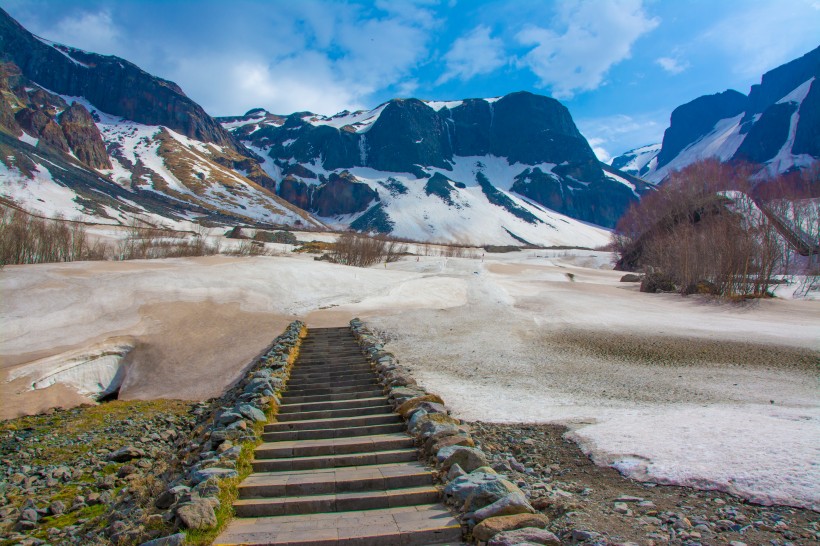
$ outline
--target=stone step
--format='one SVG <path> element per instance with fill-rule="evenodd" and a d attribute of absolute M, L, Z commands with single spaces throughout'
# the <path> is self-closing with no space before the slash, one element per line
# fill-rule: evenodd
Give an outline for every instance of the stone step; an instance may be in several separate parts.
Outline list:
<path fill-rule="evenodd" d="M 387 403 L 387 397 L 383 396 L 372 397 L 349 400 L 335 401 L 312 402 L 289 404 L 283 404 L 279 406 L 278 414 L 280 415 L 291 413 L 306 411 L 326 410 L 369 407 L 374 406 L 380 406 Z"/>
<path fill-rule="evenodd" d="M 239 498 L 285 497 L 290 496 L 328 494 L 379 490 L 394 488 L 402 488 L 432 485 L 433 479 L 430 470 L 420 463 L 413 462 L 370 466 L 337 468 L 314 470 L 251 474 L 239 487 Z"/>
<path fill-rule="evenodd" d="M 352 370 L 347 373 L 339 373 L 319 372 L 308 374 L 301 374 L 297 376 L 292 376 L 287 383 L 289 387 L 314 384 L 326 382 L 359 381 L 376 379 L 371 370 L 361 371 L 356 371 Z"/>
<path fill-rule="evenodd" d="M 354 417 L 359 416 L 388 414 L 392 413 L 392 407 L 384 400 L 381 405 L 376 405 L 367 407 L 334 409 L 328 410 L 304 411 L 291 413 L 279 414 L 278 419 L 279 422 L 301 421 L 316 419 L 329 419 L 341 417 Z"/>
<path fill-rule="evenodd" d="M 405 432 L 405 427 L 404 423 L 399 422 L 395 423 L 366 426 L 304 430 L 269 432 L 263 433 L 262 438 L 264 442 L 320 439 L 343 438 Z"/>
<path fill-rule="evenodd" d="M 214 545 L 279 546 L 334 546 L 342 543 L 346 546 L 418 546 L 432 544 L 461 543 L 461 529 L 459 524 L 442 504 L 360 511 L 258 518 L 244 520 L 234 520 L 226 530 L 215 540 Z"/>
<path fill-rule="evenodd" d="M 371 382 L 362 382 L 362 384 L 354 384 L 339 386 L 323 386 L 297 387 L 291 390 L 285 391 L 293 395 L 300 396 L 306 396 L 327 394 L 342 393 L 371 392 L 380 386 L 375 381 Z"/>
<path fill-rule="evenodd" d="M 321 495 L 299 496 L 259 499 L 239 499 L 234 504 L 235 514 L 240 517 L 257 517 L 287 515 L 365 510 L 433 503 L 439 500 L 440 492 L 431 485 L 376 491 L 370 491 L 339 493 Z"/>
<path fill-rule="evenodd" d="M 359 466 L 401 462 L 409 462 L 417 460 L 416 451 L 413 447 L 393 450 L 367 453 L 340 454 L 274 459 L 264 459 L 252 461 L 253 472 L 274 472 L 296 470 L 302 470 Z"/>
<path fill-rule="evenodd" d="M 350 400 L 354 400 L 384 395 L 383 390 L 379 387 L 367 390 L 357 390 L 346 392 L 337 393 L 330 391 L 322 394 L 306 395 L 283 392 L 281 399 L 283 403 L 289 404 L 293 403 L 320 402 Z"/>
<path fill-rule="evenodd" d="M 300 368 L 314 368 L 320 366 L 347 366 L 370 362 L 362 355 L 357 355 L 355 356 L 348 356 L 343 358 L 333 357 L 315 357 L 308 359 L 300 360 Z"/>
<path fill-rule="evenodd" d="M 331 357 L 336 358 L 354 356 L 363 357 L 364 354 L 358 346 L 331 346 L 324 347 L 300 347 L 299 352 L 299 358 L 309 359 L 312 357 Z"/>
<path fill-rule="evenodd" d="M 345 417 L 322 419 L 314 419 L 298 421 L 278 422 L 267 424 L 264 428 L 264 432 L 271 432 L 297 430 L 312 430 L 332 428 L 340 428 L 395 423 L 403 423 L 402 419 L 398 414 L 390 413 L 392 414 L 352 417 Z"/>
<path fill-rule="evenodd" d="M 372 367 L 369 363 L 363 361 L 358 363 L 354 363 L 337 365 L 330 365 L 326 364 L 322 365 L 301 366 L 294 368 L 292 377 L 306 376 L 320 374 L 334 374 L 357 373 L 375 373 Z"/>
<path fill-rule="evenodd" d="M 256 460 L 280 458 L 287 458 L 326 455 L 359 453 L 391 450 L 414 447 L 414 440 L 406 434 L 389 434 L 344 438 L 283 441 L 264 443 L 256 447 L 254 454 Z"/>

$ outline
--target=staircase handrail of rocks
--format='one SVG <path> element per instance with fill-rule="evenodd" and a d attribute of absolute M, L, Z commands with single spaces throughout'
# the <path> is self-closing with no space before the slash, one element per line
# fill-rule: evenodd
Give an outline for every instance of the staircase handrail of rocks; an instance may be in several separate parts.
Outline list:
<path fill-rule="evenodd" d="M 372 363 L 391 405 L 405 419 L 408 433 L 415 438 L 423 456 L 431 460 L 440 471 L 440 477 L 444 483 L 444 501 L 455 509 L 468 530 L 467 539 L 495 546 L 501 546 L 525 542 L 561 546 L 558 537 L 545 529 L 550 519 L 534 510 L 520 488 L 489 466 L 488 457 L 473 440 L 468 427 L 450 415 L 450 411 L 438 395 L 430 393 L 416 382 L 408 368 L 401 365 L 395 355 L 385 350 L 381 339 L 356 317 L 349 324 L 361 347 Z"/>
<path fill-rule="evenodd" d="M 280 404 L 279 394 L 286 384 L 302 338 L 306 330 L 305 324 L 298 320 L 291 323 L 249 367 L 242 377 L 219 398 L 199 405 L 194 412 L 198 422 L 190 440 L 181 450 L 180 458 L 184 460 L 183 472 L 156 499 L 155 506 L 168 511 L 169 517 L 174 518 L 179 528 L 202 533 L 216 533 L 218 526 L 227 522 L 218 520 L 217 513 L 223 501 L 231 496 L 224 491 L 228 488 L 235 488 L 242 475 L 250 472 L 249 468 L 238 468 L 243 449 L 250 450 L 259 443 L 263 425 L 276 413 Z M 144 543 L 143 546 L 175 546 L 185 543 L 186 535 L 181 532 Z"/>

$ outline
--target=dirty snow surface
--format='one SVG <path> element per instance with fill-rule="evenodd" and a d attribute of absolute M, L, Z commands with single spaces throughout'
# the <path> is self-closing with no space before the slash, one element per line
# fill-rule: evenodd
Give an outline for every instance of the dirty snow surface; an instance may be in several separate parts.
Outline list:
<path fill-rule="evenodd" d="M 251 258 L 217 257 L 123 262 L 97 262 L 5 267 L 0 280 L 0 417 L 83 401 L 68 385 L 49 385 L 47 366 L 90 361 L 113 345 L 128 347 L 120 390 L 123 398 L 181 397 L 194 399 L 218 395 L 290 320 L 303 317 L 312 326 L 341 325 L 358 315 L 389 339 L 388 346 L 429 390 L 440 393 L 460 419 L 502 422 L 556 422 L 569 426 L 573 438 L 600 464 L 608 464 L 639 480 L 727 490 L 761 503 L 783 503 L 820 509 L 820 396 L 817 389 L 820 348 L 820 302 L 780 299 L 740 305 L 717 303 L 697 297 L 639 293 L 636 284 L 619 283 L 620 273 L 608 270 L 611 256 L 603 252 L 538 250 L 481 256 L 481 250 L 470 251 L 470 257 L 444 258 L 418 246 L 423 255 L 368 269 L 344 267 L 293 254 Z"/>

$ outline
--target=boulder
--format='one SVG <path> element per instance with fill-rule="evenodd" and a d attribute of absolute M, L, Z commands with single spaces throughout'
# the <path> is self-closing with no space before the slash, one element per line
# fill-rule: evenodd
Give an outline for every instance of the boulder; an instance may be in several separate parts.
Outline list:
<path fill-rule="evenodd" d="M 489 505 L 475 511 L 473 518 L 478 522 L 491 517 L 512 515 L 526 513 L 534 513 L 535 509 L 531 506 L 522 492 L 520 490 L 512 492 Z"/>
<path fill-rule="evenodd" d="M 474 447 L 475 443 L 470 436 L 459 431 L 454 434 L 448 430 L 427 439 L 424 448 L 424 454 L 438 453 L 442 448 L 453 446 L 459 446 Z"/>
<path fill-rule="evenodd" d="M 139 546 L 182 546 L 185 541 L 185 533 L 176 533 L 176 534 L 151 540 L 143 543 Z"/>
<path fill-rule="evenodd" d="M 211 467 L 198 470 L 192 474 L 191 479 L 194 484 L 197 484 L 206 480 L 212 477 L 216 477 L 222 479 L 235 477 L 239 475 L 236 470 L 217 467 Z"/>
<path fill-rule="evenodd" d="M 456 477 L 444 488 L 444 496 L 447 501 L 460 507 L 464 504 L 469 496 L 478 488 L 503 478 L 491 471 L 489 472 L 474 472 Z"/>
<path fill-rule="evenodd" d="M 561 542 L 556 535 L 543 529 L 532 527 L 526 527 L 524 528 L 502 532 L 492 537 L 488 542 L 488 546 L 511 546 L 527 544 L 530 545 L 561 546 Z"/>
<path fill-rule="evenodd" d="M 497 502 L 507 497 L 512 494 L 523 495 L 516 485 L 501 477 L 481 483 L 471 491 L 464 503 L 463 508 L 466 512 L 476 512 Z M 478 520 L 497 515 L 509 515 L 511 514 L 495 513 L 495 509 L 488 513 L 483 514 Z M 521 499 L 509 499 L 513 503 Z M 510 513 L 520 513 L 523 511 L 514 511 Z"/>
<path fill-rule="evenodd" d="M 642 280 L 642 276 L 635 274 L 631 273 L 627 273 L 620 278 L 620 282 L 641 282 Z"/>
<path fill-rule="evenodd" d="M 453 464 L 459 464 L 465 471 L 470 472 L 478 468 L 488 464 L 487 458 L 482 450 L 472 447 L 456 446 L 452 453 L 442 462 L 442 468 L 446 470 L 450 468 Z"/>
<path fill-rule="evenodd" d="M 206 529 L 215 526 L 217 521 L 212 502 L 206 499 L 194 499 L 189 503 L 179 506 L 176 512 L 177 517 L 183 526 L 190 529 Z"/>
<path fill-rule="evenodd" d="M 144 457 L 146 453 L 142 450 L 133 446 L 126 446 L 115 451 L 107 456 L 107 460 L 115 462 L 126 462 L 136 458 Z"/>
<path fill-rule="evenodd" d="M 249 419 L 256 422 L 267 422 L 267 418 L 261 410 L 254 406 L 250 404 L 241 404 L 237 408 L 240 414 Z"/>
<path fill-rule="evenodd" d="M 546 528 L 549 523 L 549 518 L 543 514 L 537 513 L 532 514 L 526 513 L 512 515 L 488 517 L 475 526 L 472 533 L 475 539 L 486 542 L 491 538 L 499 533 L 524 528 Z"/>

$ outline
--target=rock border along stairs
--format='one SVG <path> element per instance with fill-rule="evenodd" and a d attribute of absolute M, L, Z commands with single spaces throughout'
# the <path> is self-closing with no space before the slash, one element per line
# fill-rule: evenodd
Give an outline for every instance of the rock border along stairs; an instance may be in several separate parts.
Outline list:
<path fill-rule="evenodd" d="M 434 485 L 431 470 L 417 460 L 417 451 L 401 417 L 393 412 L 372 368 L 364 356 L 350 328 L 309 328 L 282 398 L 277 422 L 266 424 L 262 444 L 256 448 L 253 472 L 239 487 L 239 498 L 234 504 L 236 516 L 214 544 L 317 546 L 341 544 L 354 546 L 409 545 L 461 543 L 461 528 L 448 509 L 439 503 L 440 492 Z"/>

